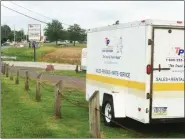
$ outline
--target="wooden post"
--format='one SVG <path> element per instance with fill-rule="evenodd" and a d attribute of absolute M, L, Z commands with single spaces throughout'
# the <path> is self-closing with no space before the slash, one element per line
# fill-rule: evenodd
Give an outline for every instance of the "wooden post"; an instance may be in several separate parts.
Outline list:
<path fill-rule="evenodd" d="M 7 64 L 6 67 L 6 77 L 9 77 L 9 64 Z"/>
<path fill-rule="evenodd" d="M 38 103 L 41 99 L 40 88 L 40 78 L 42 74 L 40 74 L 37 76 L 36 87 L 36 94 L 35 98 Z"/>
<path fill-rule="evenodd" d="M 75 72 L 78 73 L 78 65 L 76 65 Z"/>
<path fill-rule="evenodd" d="M 6 70 L 7 64 L 5 62 L 4 71 L 4 76 L 6 74 Z"/>
<path fill-rule="evenodd" d="M 57 118 L 61 118 L 61 105 L 62 101 L 61 103 L 62 99 L 61 101 L 62 93 L 63 84 L 61 80 L 56 84 L 55 89 L 55 97 L 54 112 L 54 116 Z"/>
<path fill-rule="evenodd" d="M 28 91 L 29 89 L 29 82 L 28 71 L 24 72 L 26 73 L 25 82 L 25 91 Z"/>
<path fill-rule="evenodd" d="M 4 73 L 3 68 L 4 70 L 4 65 L 5 64 L 1 63 L 1 73 Z"/>
<path fill-rule="evenodd" d="M 19 84 L 19 70 L 17 70 L 16 81 L 15 79 L 15 84 Z"/>
<path fill-rule="evenodd" d="M 90 133 L 91 137 L 96 138 L 100 138 L 100 113 L 99 109 L 100 111 L 99 104 L 99 92 L 97 91 L 96 90 L 89 100 L 89 123 Z"/>
<path fill-rule="evenodd" d="M 13 72 L 11 68 L 10 71 L 10 80 L 13 80 Z"/>
<path fill-rule="evenodd" d="M 3 73 L 5 76 L 6 70 L 6 63 L 4 63 L 3 66 Z"/>

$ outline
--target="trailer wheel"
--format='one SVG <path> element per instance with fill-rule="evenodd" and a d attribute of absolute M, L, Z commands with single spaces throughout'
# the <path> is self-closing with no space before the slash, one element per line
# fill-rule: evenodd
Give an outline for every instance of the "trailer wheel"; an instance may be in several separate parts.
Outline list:
<path fill-rule="evenodd" d="M 115 120 L 113 106 L 112 102 L 108 101 L 104 103 L 103 110 L 104 116 L 103 114 L 104 120 L 104 124 L 107 126 L 112 126 L 115 124 L 111 121 L 113 120 L 114 121 Z"/>

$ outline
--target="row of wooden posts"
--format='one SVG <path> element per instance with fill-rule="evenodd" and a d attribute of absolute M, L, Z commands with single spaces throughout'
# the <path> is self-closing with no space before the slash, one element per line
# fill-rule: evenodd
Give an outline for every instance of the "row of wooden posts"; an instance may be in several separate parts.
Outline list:
<path fill-rule="evenodd" d="M 100 119 L 99 102 L 99 92 L 97 91 L 96 90 L 89 100 L 89 125 L 90 133 L 91 137 L 98 138 L 100 138 Z M 61 100 L 63 93 L 63 83 L 61 79 L 55 86 L 55 95 L 54 112 L 54 116 L 57 118 L 61 118 L 61 110 L 62 98 Z M 35 98 L 37 102 L 41 101 L 41 95 L 40 91 L 41 81 L 41 75 L 43 74 L 39 74 L 37 77 L 36 82 L 36 91 Z M 4 63 L 2 67 L 1 65 L 1 72 L 8 78 L 10 73 L 10 80 L 13 80 L 13 73 L 11 72 L 10 71 L 11 68 L 10 68 L 9 64 Z M 29 91 L 29 76 L 28 71 L 25 71 L 25 83 L 24 87 L 25 91 Z M 19 84 L 19 78 L 20 74 L 18 69 L 16 73 L 15 84 Z"/>
<path fill-rule="evenodd" d="M 63 84 L 61 80 L 55 85 L 55 97 L 54 110 L 54 114 L 56 118 L 61 118 L 61 105 L 62 101 L 61 103 L 62 92 Z M 10 77 L 10 81 L 11 80 L 15 79 L 13 77 L 13 73 L 11 71 L 11 66 L 10 68 L 9 64 L 4 63 L 2 67 L 1 65 L 1 71 L 7 78 Z M 35 98 L 37 102 L 41 101 L 41 95 L 40 91 L 41 81 L 41 75 L 43 74 L 39 74 L 38 76 L 37 74 L 36 85 Z M 25 71 L 25 78 L 24 89 L 25 91 L 29 91 L 30 87 L 29 86 L 29 75 L 28 71 Z M 19 84 L 19 79 L 20 73 L 19 75 L 19 71 L 18 69 L 16 73 L 15 84 Z"/>

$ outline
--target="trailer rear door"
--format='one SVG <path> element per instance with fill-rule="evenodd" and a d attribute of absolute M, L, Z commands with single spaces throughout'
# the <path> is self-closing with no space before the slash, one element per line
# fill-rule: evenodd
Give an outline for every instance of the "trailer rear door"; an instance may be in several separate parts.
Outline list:
<path fill-rule="evenodd" d="M 154 27 L 154 34 L 153 57 L 153 70 L 152 97 L 151 101 L 152 107 L 151 105 L 152 109 L 151 119 L 159 119 L 163 118 L 172 119 L 181 118 L 183 119 L 185 114 L 184 111 L 184 28 L 164 28 Z"/>

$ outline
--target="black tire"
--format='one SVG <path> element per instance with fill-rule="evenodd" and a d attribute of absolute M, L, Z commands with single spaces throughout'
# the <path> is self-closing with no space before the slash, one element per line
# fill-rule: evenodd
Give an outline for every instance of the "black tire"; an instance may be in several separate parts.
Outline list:
<path fill-rule="evenodd" d="M 103 112 L 104 116 L 103 114 L 104 124 L 107 126 L 114 126 L 115 125 L 113 121 L 112 123 L 112 120 L 115 121 L 114 113 L 113 104 L 111 101 L 106 101 L 103 106 L 103 110 L 102 108 Z M 104 111 L 107 111 L 107 108 L 105 107 L 109 107 L 110 105 L 110 109 L 111 108 L 109 112 L 109 116 L 107 117 L 106 115 L 108 114 Z M 110 117 L 111 114 L 111 119 Z"/>

